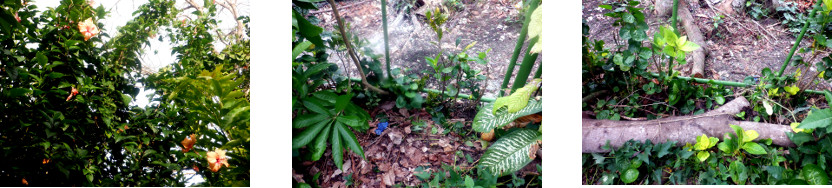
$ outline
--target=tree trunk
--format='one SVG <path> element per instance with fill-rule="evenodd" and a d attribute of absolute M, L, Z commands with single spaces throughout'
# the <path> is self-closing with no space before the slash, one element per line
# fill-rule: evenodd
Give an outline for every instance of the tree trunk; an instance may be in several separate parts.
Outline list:
<path fill-rule="evenodd" d="M 654 4 L 655 5 L 655 9 L 657 13 L 658 17 L 669 17 L 672 10 L 673 4 L 673 0 L 656 0 Z"/>
<path fill-rule="evenodd" d="M 681 4 L 678 10 L 678 14 L 680 17 L 682 24 L 687 35 L 688 40 L 697 44 L 701 47 L 693 51 L 691 61 L 692 61 L 692 65 L 690 69 L 690 76 L 698 78 L 704 78 L 704 73 L 705 57 L 707 46 L 705 39 L 697 25 L 693 22 L 695 21 L 690 12 L 688 8 L 689 7 L 688 3 L 683 0 L 679 3 Z"/>
<path fill-rule="evenodd" d="M 618 121 L 589 119 L 585 118 L 582 121 L 582 153 L 602 153 L 610 151 L 602 149 L 608 140 L 613 148 L 621 147 L 626 142 L 631 139 L 644 142 L 648 139 L 656 143 L 661 143 L 669 141 L 677 141 L 677 146 L 683 146 L 687 143 L 695 144 L 696 137 L 705 134 L 711 137 L 716 137 L 722 140 L 725 133 L 734 134 L 733 129 L 728 125 L 732 124 L 740 126 L 745 130 L 755 130 L 760 134 L 756 140 L 771 138 L 774 144 L 786 147 L 791 147 L 795 146 L 784 133 L 791 130 L 789 126 L 774 124 L 739 121 L 733 119 L 734 114 L 738 113 L 744 108 L 749 106 L 749 102 L 744 97 L 740 97 L 719 108 L 701 115 L 673 117 L 655 120 L 643 121 Z"/>

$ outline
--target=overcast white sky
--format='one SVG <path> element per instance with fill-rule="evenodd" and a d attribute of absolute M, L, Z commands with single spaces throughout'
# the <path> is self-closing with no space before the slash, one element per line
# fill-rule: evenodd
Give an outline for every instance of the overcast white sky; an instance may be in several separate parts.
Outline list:
<path fill-rule="evenodd" d="M 119 33 L 117 28 L 124 26 L 128 21 L 134 19 L 132 14 L 140 6 L 147 3 L 147 0 L 99 0 L 94 2 L 94 7 L 101 5 L 110 12 L 105 19 L 97 20 L 97 23 L 103 23 L 104 25 L 102 32 L 106 32 L 110 36 L 115 36 Z M 144 46 L 144 52 L 141 58 L 143 67 L 154 71 L 176 61 L 175 54 L 171 54 L 172 45 L 166 37 L 163 41 L 155 40 L 149 40 L 151 46 Z M 226 33 L 235 27 L 235 19 L 229 11 L 225 10 L 218 6 L 218 27 Z M 151 90 L 142 90 L 131 104 L 143 107 L 147 107 L 149 100 L 146 96 L 154 92 Z M 60 0 L 35 0 L 34 4 L 38 6 L 38 11 L 42 12 L 46 10 L 50 7 L 56 7 L 60 5 Z M 237 0 L 238 15 L 243 16 L 250 15 L 250 4 L 249 0 Z M 201 176 L 197 176 L 186 183 L 189 186 L 195 183 L 203 182 L 204 180 Z M 181 9 L 188 6 L 188 3 L 183 0 L 176 1 L 176 7 Z M 215 42 L 215 46 L 219 52 L 226 46 L 220 42 Z M 187 174 L 193 174 L 193 170 L 185 170 L 186 178 L 191 176 Z M 160 28 L 159 35 L 165 37 L 165 33 Z M 200 4 L 203 1 L 195 1 Z"/>

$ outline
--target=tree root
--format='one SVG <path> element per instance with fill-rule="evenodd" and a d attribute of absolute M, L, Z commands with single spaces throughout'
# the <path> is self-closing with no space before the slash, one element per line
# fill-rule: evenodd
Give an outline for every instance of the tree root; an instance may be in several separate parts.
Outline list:
<path fill-rule="evenodd" d="M 740 121 L 733 120 L 733 116 L 738 113 L 744 108 L 749 106 L 749 102 L 743 97 L 738 97 L 725 105 L 709 112 L 699 115 L 674 117 L 645 121 L 621 121 L 599 120 L 584 118 L 582 122 L 582 153 L 604 153 L 610 151 L 602 149 L 608 140 L 613 149 L 620 147 L 629 140 L 645 141 L 649 139 L 656 143 L 671 141 L 677 141 L 677 146 L 683 146 L 687 143 L 695 144 L 697 136 L 704 134 L 722 139 L 725 133 L 733 134 L 734 130 L 730 128 L 731 124 L 740 126 L 745 130 L 755 130 L 760 134 L 756 140 L 771 138 L 775 145 L 790 147 L 796 146 L 788 138 L 784 132 L 791 131 L 789 126 L 774 124 Z"/>

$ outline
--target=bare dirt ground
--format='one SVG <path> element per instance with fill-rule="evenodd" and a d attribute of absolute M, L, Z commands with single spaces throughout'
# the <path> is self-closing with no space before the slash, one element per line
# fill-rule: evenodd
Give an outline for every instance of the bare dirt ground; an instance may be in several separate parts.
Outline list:
<path fill-rule="evenodd" d="M 705 63 L 705 78 L 742 82 L 746 76 L 759 77 L 763 68 L 770 68 L 773 72 L 779 70 L 796 38 L 796 34 L 787 31 L 786 27 L 774 16 L 757 20 L 743 13 L 722 19 L 725 21 L 715 28 L 713 23 L 718 11 L 710 7 L 705 1 L 693 0 L 686 0 L 690 3 L 689 10 L 701 32 L 705 35 L 708 45 Z M 613 36 L 618 34 L 619 28 L 610 25 L 615 19 L 602 15 L 610 11 L 597 6 L 604 4 L 610 0 L 583 0 L 582 18 L 586 21 L 590 28 L 590 40 L 604 40 L 609 48 L 615 47 Z M 654 32 L 662 25 L 669 25 L 669 17 L 657 17 L 654 5 L 655 0 L 643 0 L 640 5 L 650 29 L 648 35 L 651 41 Z M 691 63 L 675 68 L 684 75 L 688 75 Z M 810 46 L 813 42 L 810 37 L 804 37 L 799 48 Z M 797 69 L 793 66 L 790 66 L 786 69 L 786 73 L 793 72 Z M 824 84 L 814 89 L 829 89 L 829 84 Z M 795 56 L 802 55 L 808 59 L 810 55 L 796 53 Z M 811 75 L 815 74 L 813 69 Z M 819 61 L 820 57 L 814 60 Z"/>
<path fill-rule="evenodd" d="M 476 45 L 467 51 L 472 55 L 491 49 L 487 56 L 489 61 L 487 67 L 472 62 L 473 67 L 483 72 L 488 78 L 485 97 L 495 97 L 504 75 L 522 24 L 522 12 L 515 6 L 520 0 L 460 0 L 463 4 L 464 8 L 456 10 L 448 9 L 449 16 L 445 26 L 445 32 L 441 44 L 446 53 L 458 53 L 466 46 L 476 40 Z M 425 57 L 434 56 L 439 52 L 437 46 L 431 43 L 437 41 L 435 32 L 426 24 L 424 16 L 414 13 L 419 11 L 414 9 L 411 14 L 397 9 L 393 6 L 400 0 L 389 0 L 388 5 L 388 30 L 391 64 L 391 68 L 409 68 L 408 73 L 417 73 L 430 68 L 426 63 Z M 339 9 L 346 22 L 352 26 L 352 32 L 357 33 L 360 37 L 368 40 L 372 49 L 383 58 L 384 51 L 380 1 L 362 0 L 346 0 L 337 2 L 343 10 Z M 336 24 L 331 11 L 314 14 L 323 21 L 319 25 L 330 31 L 337 31 Z M 437 7 L 442 6 L 442 0 L 423 0 L 424 5 L 413 9 Z M 345 54 L 342 58 L 330 58 L 331 63 L 335 63 L 343 67 L 342 59 L 349 61 Z M 353 65 L 348 63 L 347 72 L 353 76 L 358 76 Z M 320 10 L 331 10 L 328 4 L 321 4 Z M 458 37 L 461 41 L 459 46 L 453 46 Z M 435 84 L 428 83 L 430 88 L 439 89 Z M 523 57 L 522 52 L 517 62 L 518 66 Z M 540 64 L 542 54 L 538 59 L 536 65 Z M 536 66 L 531 70 L 536 72 Z M 467 94 L 471 91 L 462 91 Z"/>

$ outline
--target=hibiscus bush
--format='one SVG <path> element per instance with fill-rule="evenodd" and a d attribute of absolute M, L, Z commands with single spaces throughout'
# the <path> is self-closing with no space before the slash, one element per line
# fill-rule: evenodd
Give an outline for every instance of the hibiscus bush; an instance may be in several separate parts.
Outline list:
<path fill-rule="evenodd" d="M 58 6 L 39 13 L 36 5 L 26 0 L 13 0 L 0 3 L 0 144 L 1 149 L 0 180 L 4 185 L 55 186 L 183 186 L 195 177 L 203 177 L 202 186 L 248 186 L 250 177 L 249 162 L 249 50 L 247 17 L 238 17 L 246 31 L 232 36 L 217 33 L 217 1 L 204 1 L 196 11 L 177 10 L 172 0 L 151 0 L 133 13 L 133 19 L 116 31 L 105 31 L 101 21 L 109 12 L 102 6 L 80 0 L 63 0 Z M 140 56 L 150 40 L 171 40 L 176 60 L 160 70 L 143 72 Z M 155 91 L 149 96 L 151 103 L 147 106 L 130 105 L 142 88 Z M 213 50 L 215 41 L 222 41 L 227 46 L 221 51 Z"/>

